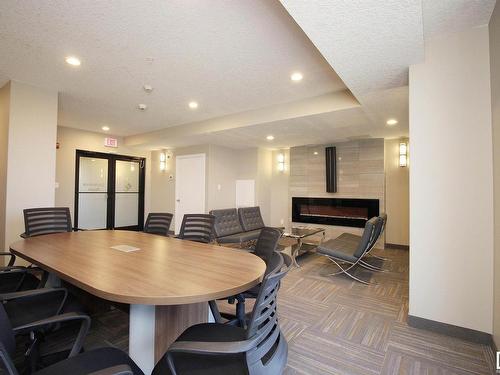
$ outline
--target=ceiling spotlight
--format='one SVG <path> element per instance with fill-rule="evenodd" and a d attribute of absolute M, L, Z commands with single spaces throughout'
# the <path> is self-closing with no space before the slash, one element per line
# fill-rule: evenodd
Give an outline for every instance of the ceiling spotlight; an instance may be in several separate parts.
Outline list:
<path fill-rule="evenodd" d="M 145 111 L 147 109 L 147 105 L 145 104 L 140 104 L 139 103 L 138 108 L 140 111 Z"/>
<path fill-rule="evenodd" d="M 269 141 L 270 141 L 274 140 L 274 136 L 273 135 L 269 135 L 265 138 Z"/>
<path fill-rule="evenodd" d="M 67 56 L 69 57 L 66 57 L 65 61 L 69 64 L 73 66 L 79 66 L 81 65 L 81 61 L 76 57 L 72 56 Z"/>
<path fill-rule="evenodd" d="M 192 109 L 197 109 L 198 107 L 198 103 L 196 101 L 192 101 L 188 103 L 189 108 Z"/>
<path fill-rule="evenodd" d="M 147 93 L 151 93 L 153 91 L 153 87 L 151 85 L 147 85 L 147 84 L 143 86 L 144 91 Z"/>
<path fill-rule="evenodd" d="M 399 122 L 395 119 L 390 119 L 388 120 L 387 120 L 386 124 L 390 126 L 396 125 Z"/>
<path fill-rule="evenodd" d="M 111 129 L 107 126 L 102 126 L 101 130 L 102 129 L 104 131 L 108 131 Z"/>
<path fill-rule="evenodd" d="M 292 81 L 297 82 L 302 80 L 303 78 L 303 77 L 302 73 L 298 72 L 296 72 L 292 74 L 290 78 L 291 78 Z"/>

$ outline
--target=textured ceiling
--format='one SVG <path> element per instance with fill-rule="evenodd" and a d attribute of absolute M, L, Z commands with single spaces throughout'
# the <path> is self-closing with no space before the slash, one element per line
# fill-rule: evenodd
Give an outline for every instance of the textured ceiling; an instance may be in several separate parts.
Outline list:
<path fill-rule="evenodd" d="M 26 1 L 4 0 L 0 2 L 0 86 L 10 78 L 60 91 L 59 125 L 95 130 L 106 124 L 118 135 L 129 135 L 316 96 L 345 89 L 345 85 L 278 2 L 263 0 L 247 0 L 133 1 Z M 78 68 L 70 67 L 63 61 L 68 54 L 81 57 L 82 65 Z M 303 71 L 305 78 L 300 84 L 290 82 L 290 74 L 296 70 Z M 199 102 L 198 110 L 190 111 L 186 105 L 191 99 Z M 143 84 L 151 84 L 155 90 L 149 95 L 142 90 Z M 140 103 L 146 103 L 149 109 L 143 113 L 135 108 Z M 155 60 L 151 63 L 145 60 L 151 57 Z"/>
<path fill-rule="evenodd" d="M 60 91 L 59 125 L 97 130 L 106 123 L 116 135 L 133 135 L 126 138 L 127 144 L 151 148 L 213 143 L 237 148 L 254 147 L 282 147 L 338 141 L 356 137 L 399 137 L 408 135 L 408 66 L 424 60 L 425 40 L 435 35 L 487 24 L 496 0 L 318 0 L 305 2 L 301 0 L 233 0 L 150 1 L 145 3 L 130 0 L 99 2 L 69 0 L 51 2 L 2 0 L 0 4 L 0 84 L 15 79 Z M 81 57 L 82 67 L 75 69 L 64 64 L 64 57 L 71 54 Z M 303 71 L 305 79 L 297 84 L 290 82 L 289 75 L 296 70 Z M 201 104 L 197 112 L 186 109 L 189 100 L 196 100 Z M 150 106 L 146 112 L 140 113 L 134 107 L 142 102 Z M 141 88 L 146 82 L 155 88 L 152 94 L 146 94 Z M 388 118 L 398 118 L 399 124 L 393 127 L 385 126 Z M 264 139 L 269 133 L 276 137 L 271 143 Z"/>

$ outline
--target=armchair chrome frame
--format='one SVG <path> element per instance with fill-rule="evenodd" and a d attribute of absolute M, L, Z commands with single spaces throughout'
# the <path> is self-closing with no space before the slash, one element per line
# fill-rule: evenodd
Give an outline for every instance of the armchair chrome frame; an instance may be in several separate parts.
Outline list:
<path fill-rule="evenodd" d="M 318 254 L 322 255 L 326 257 L 337 266 L 341 270 L 330 274 L 327 276 L 335 276 L 344 273 L 349 277 L 361 283 L 369 285 L 373 283 L 361 279 L 357 277 L 349 271 L 358 265 L 370 270 L 371 271 L 376 271 L 370 268 L 362 259 L 370 248 L 370 245 L 375 241 L 375 228 L 379 219 L 378 217 L 373 217 L 367 221 L 361 239 L 353 256 L 356 260 L 348 260 L 325 252 L 318 248 Z M 347 267 L 343 266 L 347 264 Z"/>

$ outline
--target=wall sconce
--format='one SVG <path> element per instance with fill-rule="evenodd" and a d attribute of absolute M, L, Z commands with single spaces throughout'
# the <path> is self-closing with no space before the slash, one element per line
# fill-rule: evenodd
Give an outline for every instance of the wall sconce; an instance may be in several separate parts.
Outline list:
<path fill-rule="evenodd" d="M 279 153 L 277 157 L 278 165 L 278 171 L 283 172 L 285 169 L 285 157 L 283 153 Z"/>
<path fill-rule="evenodd" d="M 161 171 L 165 171 L 167 166 L 167 156 L 165 152 L 161 152 L 160 155 L 160 169 Z"/>
<path fill-rule="evenodd" d="M 407 167 L 408 159 L 408 147 L 406 142 L 401 142 L 399 145 L 399 166 L 402 167 Z"/>

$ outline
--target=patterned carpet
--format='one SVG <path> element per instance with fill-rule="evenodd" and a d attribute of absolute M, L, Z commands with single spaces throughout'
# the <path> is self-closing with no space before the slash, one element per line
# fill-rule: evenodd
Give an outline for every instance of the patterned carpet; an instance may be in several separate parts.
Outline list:
<path fill-rule="evenodd" d="M 303 374 L 314 375 L 338 374 L 343 375 L 359 375 L 382 374 L 386 375 L 409 374 L 447 375 L 452 374 L 493 374 L 494 354 L 489 347 L 409 327 L 406 323 L 408 308 L 408 251 L 388 249 L 375 251 L 393 260 L 385 263 L 390 272 L 374 274 L 372 278 L 376 285 L 366 286 L 342 276 L 326 276 L 335 271 L 335 266 L 325 258 L 313 253 L 298 258 L 302 268 L 292 269 L 283 281 L 279 296 L 280 324 L 289 342 L 289 359 L 285 375 Z M 109 345 L 127 350 L 128 330 L 128 315 L 116 309 L 103 313 L 93 314 L 92 328 L 85 345 L 87 349 Z"/>

